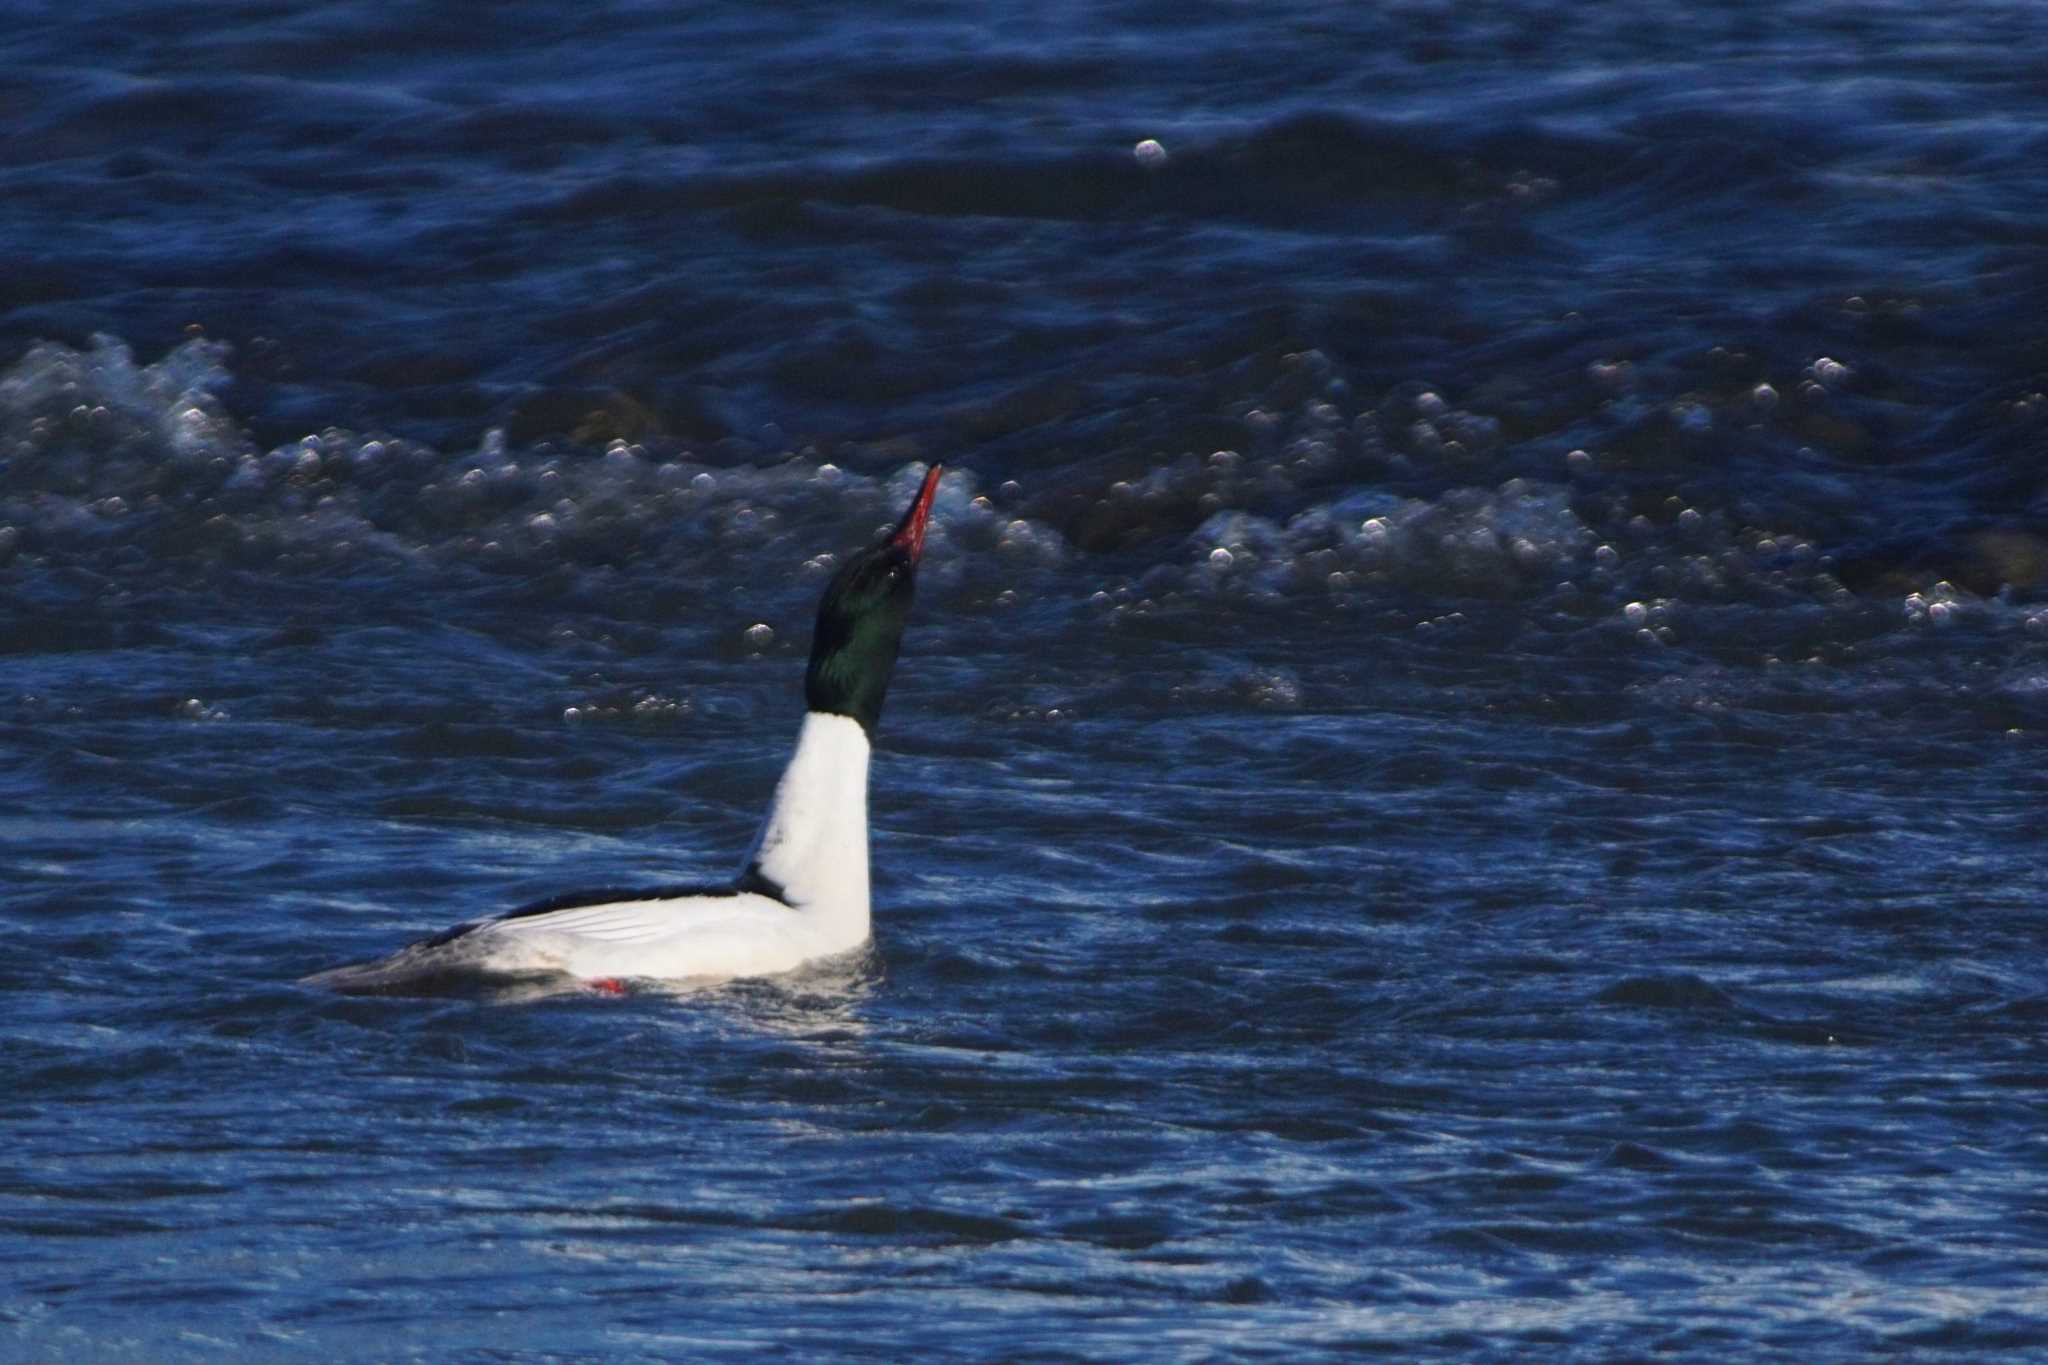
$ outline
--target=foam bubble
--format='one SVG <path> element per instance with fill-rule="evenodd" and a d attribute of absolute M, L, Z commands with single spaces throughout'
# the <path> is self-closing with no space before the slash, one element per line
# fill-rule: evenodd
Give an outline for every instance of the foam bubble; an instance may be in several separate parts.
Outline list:
<path fill-rule="evenodd" d="M 154 365 L 138 366 L 129 347 L 115 338 L 96 334 L 83 352 L 55 343 L 38 343 L 0 378 L 0 439 L 17 454 L 59 462 L 117 451 L 124 454 L 144 443 L 185 460 L 240 452 L 244 444 L 214 395 L 232 379 L 225 364 L 230 348 L 224 343 L 195 338 L 182 343 Z"/>
<path fill-rule="evenodd" d="M 1456 488 L 1432 500 L 1403 499 L 1371 490 L 1304 511 L 1284 523 L 1240 511 L 1219 512 L 1190 537 L 1201 579 L 1258 592 L 1348 591 L 1381 583 L 1424 585 L 1492 595 L 1544 585 L 1594 551 L 1594 537 L 1572 512 L 1562 489 L 1515 479 L 1497 489 Z"/>
<path fill-rule="evenodd" d="M 220 404 L 214 391 L 228 382 L 225 345 L 189 340 L 152 365 L 140 365 L 121 342 L 101 337 L 85 350 L 38 344 L 0 375 L 0 524 L 12 529 L 0 543 L 0 558 L 133 564 L 176 562 L 340 564 L 368 555 L 478 562 L 504 572 L 525 566 L 662 564 L 668 573 L 735 557 L 825 570 L 849 540 L 849 515 L 891 523 L 925 470 L 919 462 L 880 475 L 856 474 L 814 455 L 763 468 L 705 467 L 683 453 L 656 463 L 640 445 L 616 441 L 598 458 L 576 450 L 515 449 L 501 429 L 484 430 L 472 446 L 446 453 L 399 436 L 327 427 L 268 449 L 256 449 Z M 930 584 L 962 581 L 968 559 L 999 554 L 1008 575 L 1060 563 L 1068 547 L 1055 529 L 1018 515 L 1019 488 L 1006 489 L 1004 514 L 975 495 L 972 474 L 958 469 L 942 484 L 931 534 Z"/>

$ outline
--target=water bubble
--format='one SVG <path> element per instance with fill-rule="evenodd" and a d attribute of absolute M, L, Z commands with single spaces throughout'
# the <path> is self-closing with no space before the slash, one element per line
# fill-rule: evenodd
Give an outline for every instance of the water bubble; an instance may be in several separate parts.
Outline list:
<path fill-rule="evenodd" d="M 1750 392 L 1750 401 L 1757 408 L 1767 412 L 1775 409 L 1779 401 L 1779 394 L 1773 386 L 1766 382 L 1759 382 Z"/>
<path fill-rule="evenodd" d="M 1648 607 L 1640 601 L 1634 601 L 1627 604 L 1624 608 L 1624 615 L 1629 624 L 1640 626 L 1648 620 Z"/>
<path fill-rule="evenodd" d="M 691 488 L 698 493 L 708 493 L 716 487 L 716 480 L 713 475 L 707 472 L 700 472 L 691 481 Z"/>
<path fill-rule="evenodd" d="M 763 651 L 773 642 L 775 633 L 771 627 L 764 623 L 757 623 L 747 628 L 742 634 L 747 646 L 757 651 Z"/>
<path fill-rule="evenodd" d="M 1148 138 L 1137 142 L 1133 148 L 1133 155 L 1138 165 L 1149 171 L 1155 171 L 1164 167 L 1169 159 L 1167 151 L 1159 141 Z"/>
<path fill-rule="evenodd" d="M 1207 559 L 1211 567 L 1218 569 L 1227 569 L 1233 563 L 1234 557 L 1229 549 L 1220 546 L 1213 549 Z"/>
<path fill-rule="evenodd" d="M 1852 370 L 1847 366 L 1825 355 L 1815 360 L 1810 370 L 1814 378 L 1823 384 L 1838 385 L 1852 377 Z"/>
<path fill-rule="evenodd" d="M 1288 673 L 1278 670 L 1270 672 L 1255 672 L 1243 681 L 1247 701 L 1259 708 L 1289 710 L 1298 708 L 1301 700 L 1301 687 L 1298 681 Z"/>
<path fill-rule="evenodd" d="M 1603 567 L 1610 568 L 1618 564 L 1620 556 L 1612 545 L 1603 543 L 1596 548 L 1594 555 L 1595 562 Z"/>
<path fill-rule="evenodd" d="M 1593 456 L 1585 449 L 1574 449 L 1566 453 L 1565 459 L 1568 470 L 1575 475 L 1582 475 L 1590 473 L 1594 466 Z"/>
<path fill-rule="evenodd" d="M 1425 417 L 1433 417 L 1440 416 L 1448 410 L 1448 404 L 1440 395 L 1433 391 L 1426 391 L 1416 396 L 1414 403 L 1416 410 Z"/>

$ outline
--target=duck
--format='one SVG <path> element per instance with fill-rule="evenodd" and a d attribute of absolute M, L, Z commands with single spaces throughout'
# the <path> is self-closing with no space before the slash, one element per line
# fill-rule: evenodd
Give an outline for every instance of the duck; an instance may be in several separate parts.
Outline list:
<path fill-rule="evenodd" d="M 632 981 L 735 979 L 777 975 L 858 949 L 871 940 L 871 910 L 867 796 L 874 737 L 901 647 L 942 465 L 932 464 L 895 529 L 846 559 L 824 590 L 817 612 L 804 684 L 806 708 L 792 751 L 738 874 L 726 883 L 570 893 L 448 928 L 379 960 L 336 967 L 301 979 L 304 985 L 351 994 L 430 994 L 493 980 L 565 977 L 589 990 L 623 995 Z"/>

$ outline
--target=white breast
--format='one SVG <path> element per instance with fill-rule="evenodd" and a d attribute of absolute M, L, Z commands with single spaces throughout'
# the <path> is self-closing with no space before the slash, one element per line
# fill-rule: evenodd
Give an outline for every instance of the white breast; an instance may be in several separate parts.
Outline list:
<path fill-rule="evenodd" d="M 860 723 L 847 716 L 813 712 L 806 715 L 794 752 L 782 775 L 770 809 L 757 835 L 746 866 L 780 888 L 784 899 L 801 911 L 858 922 L 858 941 L 866 939 L 870 907 L 867 790 L 871 745 Z"/>

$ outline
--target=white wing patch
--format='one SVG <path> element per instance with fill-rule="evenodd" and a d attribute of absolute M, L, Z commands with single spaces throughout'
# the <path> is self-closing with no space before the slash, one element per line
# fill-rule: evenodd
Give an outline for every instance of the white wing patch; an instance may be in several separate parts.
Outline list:
<path fill-rule="evenodd" d="M 538 935 L 563 935 L 616 943 L 646 942 L 679 933 L 707 910 L 729 906 L 737 898 L 691 897 L 678 899 L 619 902 L 576 907 L 493 922 L 487 926 L 495 934 L 519 936 Z"/>
<path fill-rule="evenodd" d="M 469 932 L 443 942 L 413 946 L 384 961 L 325 973 L 315 981 L 342 990 L 399 990 L 455 973 L 563 973 L 580 978 L 724 978 L 767 975 L 791 970 L 815 959 L 846 951 L 866 941 L 866 923 L 807 913 L 756 893 L 745 893 L 606 902 L 483 922 Z"/>

